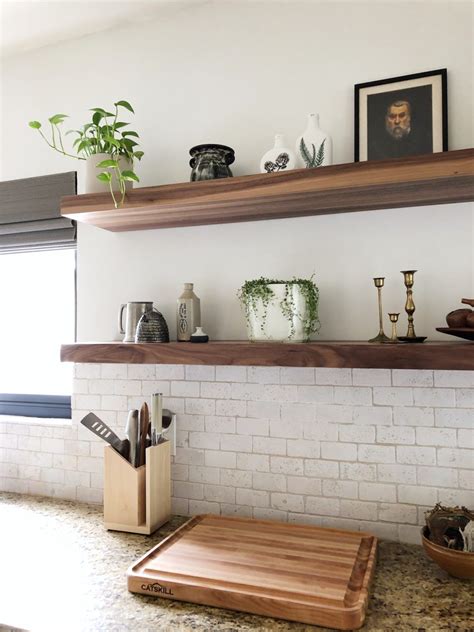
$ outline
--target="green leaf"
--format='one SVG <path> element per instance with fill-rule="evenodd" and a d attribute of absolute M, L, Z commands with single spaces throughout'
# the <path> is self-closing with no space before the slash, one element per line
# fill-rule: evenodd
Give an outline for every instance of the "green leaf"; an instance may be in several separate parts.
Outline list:
<path fill-rule="evenodd" d="M 40 129 L 42 125 L 41 124 L 39 121 L 30 121 L 29 124 L 30 127 L 34 129 Z"/>
<path fill-rule="evenodd" d="M 102 161 L 96 165 L 98 169 L 99 168 L 115 168 L 119 166 L 117 161 L 112 159 L 108 159 L 103 161 Z"/>
<path fill-rule="evenodd" d="M 56 114 L 54 115 L 48 119 L 51 124 L 56 125 L 57 125 L 63 122 L 65 118 L 68 118 L 68 115 L 62 114 Z"/>
<path fill-rule="evenodd" d="M 121 146 L 119 141 L 113 138 L 112 136 L 104 134 L 104 138 L 108 143 L 117 148 L 120 149 Z"/>
<path fill-rule="evenodd" d="M 128 171 L 122 171 L 121 176 L 121 178 L 128 181 L 132 181 L 139 182 L 139 179 L 137 175 L 132 171 L 126 170 Z"/>
<path fill-rule="evenodd" d="M 115 106 L 119 106 L 123 107 L 129 111 L 133 113 L 134 113 L 133 107 L 126 101 L 122 100 L 115 103 L 114 104 Z"/>
<path fill-rule="evenodd" d="M 144 153 L 143 151 L 137 151 L 133 153 L 133 156 L 139 160 L 143 157 Z"/>
<path fill-rule="evenodd" d="M 75 133 L 73 134 L 79 134 L 80 136 L 82 135 L 82 131 L 80 130 L 69 130 L 64 134 L 67 135 Z"/>
<path fill-rule="evenodd" d="M 121 141 L 122 146 L 123 146 L 129 150 L 132 151 L 134 146 L 136 146 L 139 144 L 138 143 L 129 139 L 125 138 L 124 137 Z"/>
<path fill-rule="evenodd" d="M 77 153 L 80 153 L 85 148 L 89 146 L 89 141 L 87 140 L 82 140 L 77 147 Z"/>
<path fill-rule="evenodd" d="M 122 136 L 126 137 L 127 136 L 131 136 L 139 138 L 139 136 L 137 132 L 131 131 L 126 131 L 122 133 Z"/>
<path fill-rule="evenodd" d="M 103 117 L 103 114 L 100 112 L 96 111 L 93 116 L 92 119 L 93 123 L 97 126 L 98 126 L 100 122 Z"/>
<path fill-rule="evenodd" d="M 126 126 L 130 124 L 131 123 L 125 122 L 119 122 L 121 121 L 117 122 L 113 125 L 114 130 L 115 129 L 119 129 Z"/>
<path fill-rule="evenodd" d="M 107 172 L 102 172 L 96 176 L 97 178 L 98 179 L 103 182 L 110 182 L 112 178 L 111 174 Z"/>
<path fill-rule="evenodd" d="M 91 111 L 102 114 L 102 116 L 114 116 L 114 114 L 109 112 L 108 112 L 102 108 L 91 108 L 90 111 Z"/>

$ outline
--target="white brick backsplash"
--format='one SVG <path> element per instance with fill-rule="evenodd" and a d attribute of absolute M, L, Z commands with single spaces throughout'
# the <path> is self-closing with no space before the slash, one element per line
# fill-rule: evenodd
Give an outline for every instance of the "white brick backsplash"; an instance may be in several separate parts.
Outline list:
<path fill-rule="evenodd" d="M 447 387 L 470 388 L 474 388 L 474 371 L 441 371 L 434 371 L 434 385 L 437 387 Z"/>
<path fill-rule="evenodd" d="M 354 386 L 391 386 L 391 371 L 388 369 L 352 369 L 352 382 Z"/>
<path fill-rule="evenodd" d="M 381 537 L 419 540 L 419 527 L 425 510 L 439 500 L 449 504 L 474 504 L 474 371 L 439 371 L 324 368 L 98 364 L 75 365 L 72 422 L 0 420 L 0 487 L 23 493 L 43 494 L 96 503 L 102 502 L 104 443 L 79 424 L 81 419 L 91 410 L 123 437 L 128 409 L 139 408 L 152 392 L 163 392 L 165 406 L 177 414 L 177 455 L 172 459 L 173 511 L 184 515 L 206 512 L 267 518 L 371 531 Z"/>
<path fill-rule="evenodd" d="M 417 505 L 432 506 L 438 501 L 438 490 L 435 488 L 418 485 L 414 486 L 398 485 L 398 498 L 399 502 L 404 503 Z"/>
<path fill-rule="evenodd" d="M 455 407 L 455 389 L 439 388 L 413 388 L 414 398 L 414 402 L 416 406 L 448 407 Z"/>
<path fill-rule="evenodd" d="M 186 380 L 205 381 L 215 381 L 215 367 L 209 366 L 205 366 L 197 365 L 195 366 L 185 366 L 185 374 Z"/>
<path fill-rule="evenodd" d="M 233 366 L 217 366 L 215 375 L 216 381 L 237 382 L 247 382 L 247 367 Z"/>
<path fill-rule="evenodd" d="M 338 442 L 321 442 L 321 457 L 325 459 L 341 461 L 357 461 L 357 445 Z"/>
<path fill-rule="evenodd" d="M 253 436 L 253 452 L 256 453 L 272 455 L 286 455 L 287 451 L 287 440 L 281 438 L 261 437 L 257 437 Z M 299 441 L 297 440 L 288 440 L 291 441 Z"/>
<path fill-rule="evenodd" d="M 474 388 L 469 389 L 456 389 L 455 395 L 456 397 L 456 403 L 458 407 L 465 408 L 474 408 Z"/>
<path fill-rule="evenodd" d="M 434 426 L 435 420 L 434 410 L 431 408 L 419 408 L 395 407 L 393 410 L 393 420 L 395 425 L 408 426 Z"/>
<path fill-rule="evenodd" d="M 403 483 L 410 484 L 415 484 L 417 481 L 417 470 L 414 465 L 384 464 L 377 465 L 378 480 L 381 482 Z"/>
<path fill-rule="evenodd" d="M 391 388 L 385 387 L 373 387 L 373 402 L 377 405 L 400 406 L 409 406 L 413 404 L 413 389 L 404 387 Z"/>
<path fill-rule="evenodd" d="M 249 470 L 259 472 L 268 472 L 270 469 L 270 460 L 268 455 L 254 454 L 237 454 L 237 469 Z"/>
<path fill-rule="evenodd" d="M 455 468 L 420 466 L 417 469 L 417 481 L 420 485 L 443 487 L 457 487 L 458 481 L 458 472 Z"/>
<path fill-rule="evenodd" d="M 436 451 L 434 447 L 423 447 L 401 446 L 397 446 L 397 462 L 403 464 L 432 465 L 436 463 Z"/>
<path fill-rule="evenodd" d="M 286 492 L 287 488 L 287 477 L 282 474 L 275 474 L 263 472 L 253 472 L 253 488 L 259 490 L 282 492 Z"/>
<path fill-rule="evenodd" d="M 381 446 L 373 445 L 359 444 L 358 449 L 358 460 L 362 462 L 385 463 L 395 463 L 395 447 L 389 446 Z"/>
<path fill-rule="evenodd" d="M 361 405 L 370 406 L 372 403 L 372 389 L 364 387 L 340 387 L 336 386 L 334 389 L 334 401 L 336 404 L 357 405 Z"/>
<path fill-rule="evenodd" d="M 321 404 L 334 403 L 334 386 L 298 386 L 298 393 L 299 401 L 304 402 L 313 402 Z"/>
<path fill-rule="evenodd" d="M 312 458 L 312 459 L 320 457 L 320 445 L 318 442 L 306 440 L 296 439 L 287 439 L 287 455 L 291 457 L 301 457 Z"/>
<path fill-rule="evenodd" d="M 415 429 L 411 427 L 399 427 L 394 426 L 390 427 L 377 427 L 377 443 L 386 444 L 415 444 Z M 429 433 L 432 430 L 428 430 Z"/>
<path fill-rule="evenodd" d="M 281 384 L 288 384 L 307 385 L 315 383 L 315 368 L 297 367 L 284 367 L 280 369 L 280 380 Z"/>
<path fill-rule="evenodd" d="M 384 484 L 380 483 L 371 483 L 361 482 L 359 485 L 359 498 L 362 500 L 368 500 L 391 503 L 395 503 L 397 499 L 396 496 L 396 489 L 395 485 Z"/>
<path fill-rule="evenodd" d="M 190 482 L 196 482 L 212 484 L 218 484 L 220 477 L 220 469 L 212 467 L 198 466 L 190 465 L 188 468 L 188 477 Z M 172 478 L 176 480 L 176 476 Z"/>
<path fill-rule="evenodd" d="M 430 446 L 451 447 L 456 447 L 457 443 L 457 435 L 455 429 L 427 428 L 416 428 L 416 443 L 420 445 Z"/>
<path fill-rule="evenodd" d="M 371 426 L 342 425 L 341 425 L 339 429 L 339 440 L 344 442 L 365 443 L 370 443 L 375 442 L 375 428 Z"/>
<path fill-rule="evenodd" d="M 393 386 L 410 386 L 433 387 L 433 371 L 425 370 L 392 370 L 392 382 Z"/>
<path fill-rule="evenodd" d="M 248 382 L 252 383 L 267 384 L 280 384 L 280 367 L 247 367 L 247 378 Z"/>
<path fill-rule="evenodd" d="M 247 418 L 236 418 L 236 430 L 237 434 L 264 436 L 269 436 L 269 420 L 265 419 Z"/>
<path fill-rule="evenodd" d="M 358 481 L 375 481 L 377 477 L 377 466 L 363 463 L 340 463 L 340 477 L 343 479 Z"/>
<path fill-rule="evenodd" d="M 222 416 L 206 416 L 205 419 L 205 426 L 206 432 L 213 433 L 224 433 L 231 434 L 235 433 L 236 425 L 236 421 L 234 417 Z"/>
<path fill-rule="evenodd" d="M 229 415 L 244 417 L 247 415 L 247 401 L 229 400 L 216 400 L 216 415 Z"/>
<path fill-rule="evenodd" d="M 303 475 L 304 471 L 303 459 L 297 458 L 287 458 L 275 456 L 270 456 L 270 466 L 271 472 L 277 473 L 281 473 L 291 475 Z"/>
<path fill-rule="evenodd" d="M 356 499 L 358 498 L 358 483 L 350 481 L 330 479 L 332 480 L 322 480 L 322 492 L 324 496 L 339 498 Z"/>
<path fill-rule="evenodd" d="M 464 449 L 460 449 L 440 448 L 438 451 L 438 464 L 442 466 L 450 466 L 469 469 L 474 469 L 474 454 L 472 450 Z"/>

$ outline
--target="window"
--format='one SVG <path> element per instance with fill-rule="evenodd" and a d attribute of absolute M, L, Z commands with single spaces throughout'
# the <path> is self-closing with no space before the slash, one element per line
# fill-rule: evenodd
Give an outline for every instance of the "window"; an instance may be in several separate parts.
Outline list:
<path fill-rule="evenodd" d="M 0 255 L 1 304 L 0 315 L 0 414 L 12 414 L 42 417 L 70 417 L 70 399 L 72 384 L 72 364 L 59 362 L 60 343 L 74 340 L 75 326 L 75 249 L 69 249 Z M 18 395 L 29 395 L 25 399 Z"/>

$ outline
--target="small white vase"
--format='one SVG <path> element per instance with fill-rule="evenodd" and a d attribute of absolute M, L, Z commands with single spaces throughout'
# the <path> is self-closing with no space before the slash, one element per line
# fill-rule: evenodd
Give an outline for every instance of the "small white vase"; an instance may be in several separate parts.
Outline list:
<path fill-rule="evenodd" d="M 271 173 L 281 171 L 287 171 L 296 168 L 296 158 L 295 154 L 288 146 L 283 135 L 278 133 L 275 137 L 275 142 L 274 147 L 265 153 L 260 162 L 260 169 L 261 173 Z"/>
<path fill-rule="evenodd" d="M 280 303 L 286 296 L 286 283 L 270 284 L 268 286 L 273 292 L 274 296 L 265 307 L 261 299 L 256 302 L 255 309 L 250 305 L 247 323 L 247 328 L 249 340 L 263 342 L 303 342 L 308 340 L 304 330 L 304 325 L 307 315 L 307 306 L 305 297 L 297 284 L 288 284 L 288 292 L 292 294 L 291 301 L 295 311 L 290 315 L 283 313 Z"/>
<path fill-rule="evenodd" d="M 299 136 L 296 142 L 297 166 L 303 168 L 311 168 L 321 166 L 327 166 L 332 164 L 332 141 L 329 135 L 319 128 L 319 114 L 309 114 L 307 127 L 303 134 Z"/>
<path fill-rule="evenodd" d="M 103 161 L 111 159 L 111 155 L 104 153 L 97 153 L 86 158 L 85 187 L 85 193 L 96 193 L 109 192 L 110 190 L 108 182 L 103 182 L 97 179 L 97 175 L 105 171 L 111 172 L 112 178 L 112 186 L 114 191 L 118 191 L 120 189 L 114 169 L 98 168 L 96 165 Z M 132 164 L 123 156 L 119 156 L 119 164 L 121 171 L 132 169 Z M 131 189 L 133 186 L 133 181 L 126 181 L 126 189 Z"/>

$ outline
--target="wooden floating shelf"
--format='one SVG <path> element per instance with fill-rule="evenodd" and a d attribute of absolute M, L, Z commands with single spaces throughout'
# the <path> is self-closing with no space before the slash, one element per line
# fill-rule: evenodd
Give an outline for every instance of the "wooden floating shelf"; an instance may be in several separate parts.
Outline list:
<path fill-rule="evenodd" d="M 66 344 L 61 346 L 61 358 L 62 362 L 91 363 L 218 365 L 305 367 L 360 368 L 474 370 L 474 344 L 469 342 L 430 342 L 419 344 L 405 344 L 393 345 L 358 342 L 264 343 L 252 343 L 244 341 L 225 341 L 202 344 L 186 343 L 123 343 L 119 342 Z"/>
<path fill-rule="evenodd" d="M 274 219 L 448 203 L 465 202 L 474 200 L 474 148 L 399 159 L 352 163 L 312 169 L 303 169 L 206 181 L 182 183 L 134 189 L 127 193 L 125 204 L 120 209 L 114 209 L 109 193 L 62 197 L 61 212 L 63 216 L 111 231 L 125 231 Z"/>

